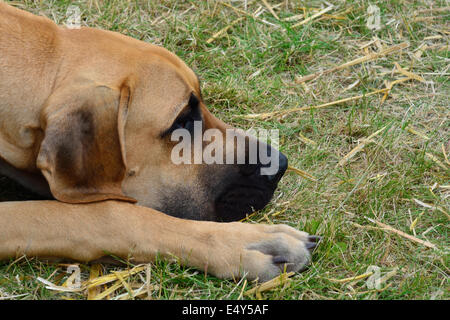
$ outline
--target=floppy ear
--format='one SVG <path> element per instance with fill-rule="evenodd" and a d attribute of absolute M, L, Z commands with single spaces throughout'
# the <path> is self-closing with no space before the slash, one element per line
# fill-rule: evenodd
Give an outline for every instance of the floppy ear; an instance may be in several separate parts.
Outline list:
<path fill-rule="evenodd" d="M 120 88 L 113 88 L 90 81 L 80 81 L 80 83 L 65 86 L 54 93 L 48 100 L 41 116 L 41 120 L 45 133 L 37 160 L 37 166 L 42 172 L 49 184 L 52 193 L 55 198 L 63 202 L 76 203 L 85 203 L 113 199 L 134 202 L 137 201 L 122 194 L 121 186 L 126 170 L 126 165 L 124 139 L 124 131 L 128 107 L 131 97 L 131 89 L 129 83 L 125 82 Z"/>

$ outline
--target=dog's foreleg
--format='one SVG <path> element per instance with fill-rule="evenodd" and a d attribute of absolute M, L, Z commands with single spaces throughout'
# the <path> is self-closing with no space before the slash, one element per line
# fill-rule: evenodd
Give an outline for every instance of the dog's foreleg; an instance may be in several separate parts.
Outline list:
<path fill-rule="evenodd" d="M 180 263 L 205 270 L 214 275 L 225 278 L 238 277 L 245 273 L 251 279 L 258 277 L 262 280 L 270 279 L 286 268 L 289 271 L 296 271 L 304 267 L 310 260 L 309 252 L 315 245 L 317 238 L 284 225 L 263 225 L 236 223 L 221 223 L 202 221 L 185 220 L 169 216 L 155 210 L 120 201 L 108 201 L 86 204 L 68 204 L 56 201 L 31 201 L 27 202 L 0 202 L 0 259 L 6 259 L 24 255 L 45 258 L 66 258 L 85 262 L 96 260 L 108 255 L 116 256 L 135 262 L 152 262 L 158 254 L 166 258 L 176 257 Z"/>
<path fill-rule="evenodd" d="M 86 261 L 98 259 L 106 255 L 111 254 L 124 258 L 129 257 L 138 261 L 151 261 L 157 253 L 166 254 L 177 254 L 176 243 L 187 244 L 185 237 L 196 238 L 186 232 L 187 227 L 193 222 L 186 220 L 176 219 L 154 210 L 123 202 L 115 201 L 108 201 L 86 204 L 68 204 L 55 201 L 28 201 L 26 202 L 6 202 L 0 203 L 0 259 L 8 258 L 23 254 L 39 257 L 55 257 Z M 174 248 L 169 244 L 175 244 Z"/>

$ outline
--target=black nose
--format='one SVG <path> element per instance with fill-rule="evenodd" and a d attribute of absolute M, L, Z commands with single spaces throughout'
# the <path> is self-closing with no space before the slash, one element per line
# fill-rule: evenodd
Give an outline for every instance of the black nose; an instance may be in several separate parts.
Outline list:
<path fill-rule="evenodd" d="M 288 167 L 288 160 L 286 156 L 280 152 L 269 145 L 267 145 L 266 154 L 265 160 L 258 158 L 257 164 L 248 164 L 240 165 L 240 173 L 245 176 L 258 177 L 258 179 L 262 179 L 272 184 L 276 185 L 284 174 Z M 272 161 L 273 158 L 279 161 Z M 267 161 L 270 159 L 269 163 Z"/>
<path fill-rule="evenodd" d="M 286 171 L 288 167 L 288 160 L 286 156 L 282 153 L 275 149 L 271 148 L 271 152 L 276 152 L 278 155 L 278 168 L 275 167 L 275 173 L 271 174 L 265 176 L 267 180 L 271 183 L 275 184 L 278 183 Z M 271 165 L 269 164 L 264 166 L 262 167 L 268 167 Z"/>

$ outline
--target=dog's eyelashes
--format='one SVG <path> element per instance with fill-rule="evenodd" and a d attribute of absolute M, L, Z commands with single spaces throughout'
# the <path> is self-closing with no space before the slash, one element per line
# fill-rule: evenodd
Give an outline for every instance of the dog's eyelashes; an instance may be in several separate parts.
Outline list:
<path fill-rule="evenodd" d="M 193 130 L 194 126 L 194 121 L 191 117 L 183 119 L 178 120 L 175 124 L 175 128 L 173 129 L 185 129 L 191 132 Z"/>
<path fill-rule="evenodd" d="M 192 134 L 194 130 L 194 121 L 202 121 L 202 115 L 199 106 L 199 101 L 197 97 L 193 94 L 191 94 L 189 101 L 184 111 L 174 122 L 170 128 L 162 132 L 160 136 L 163 138 L 169 135 L 174 131 L 178 129 L 186 129 Z"/>
<path fill-rule="evenodd" d="M 185 129 L 189 131 L 189 132 L 193 134 L 195 121 L 202 121 L 202 119 L 201 115 L 198 110 L 190 110 L 190 112 L 180 116 L 174 123 L 172 127 L 169 131 L 172 132 L 177 129 Z"/>
<path fill-rule="evenodd" d="M 186 125 L 186 123 L 184 122 L 178 122 L 174 125 L 173 129 L 184 129 Z"/>
<path fill-rule="evenodd" d="M 163 138 L 167 136 L 170 136 L 175 130 L 179 129 L 183 129 L 188 130 L 192 135 L 194 132 L 194 122 L 197 121 L 202 121 L 201 116 L 197 117 L 195 115 L 195 117 L 190 113 L 189 113 L 179 117 L 172 125 L 172 126 L 161 134 L 162 139 Z"/>

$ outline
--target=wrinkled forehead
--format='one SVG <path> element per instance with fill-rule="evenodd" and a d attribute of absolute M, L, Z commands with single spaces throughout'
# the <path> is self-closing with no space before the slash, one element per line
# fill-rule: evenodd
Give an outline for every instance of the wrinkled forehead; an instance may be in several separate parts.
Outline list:
<path fill-rule="evenodd" d="M 155 62 L 146 65 L 144 69 L 139 72 L 139 78 L 137 82 L 132 103 L 132 111 L 129 115 L 137 127 L 152 125 L 159 127 L 169 126 L 176 114 L 186 106 L 192 93 L 200 97 L 200 92 L 198 80 L 194 72 L 188 68 L 186 69 L 163 60 L 156 60 Z"/>

